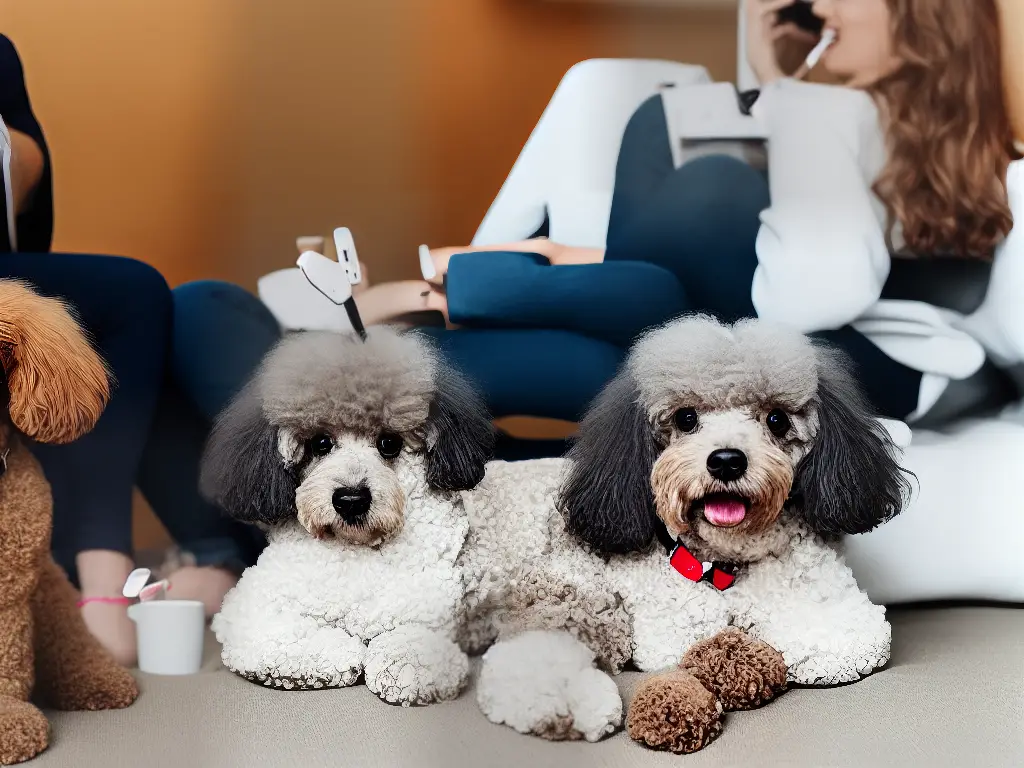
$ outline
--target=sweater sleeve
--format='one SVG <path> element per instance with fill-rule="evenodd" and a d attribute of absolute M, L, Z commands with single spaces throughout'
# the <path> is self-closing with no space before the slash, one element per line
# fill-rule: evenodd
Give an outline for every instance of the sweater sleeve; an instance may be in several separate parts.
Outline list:
<path fill-rule="evenodd" d="M 848 89 L 783 80 L 766 87 L 756 105 L 755 114 L 767 128 L 771 205 L 763 212 L 756 247 L 758 262 L 752 285 L 752 299 L 759 316 L 809 332 L 840 328 L 856 319 L 878 300 L 890 270 L 890 255 L 865 169 L 865 150 L 880 150 L 876 110 L 865 94 Z"/>
<path fill-rule="evenodd" d="M 1024 160 L 1016 160 L 1008 168 L 1007 185 L 1009 203 L 1015 224 L 1013 229 L 996 251 L 988 289 L 984 302 L 975 315 L 968 319 L 968 325 L 976 330 L 990 352 L 998 362 L 1007 365 L 1024 362 L 1024 271 Z"/>

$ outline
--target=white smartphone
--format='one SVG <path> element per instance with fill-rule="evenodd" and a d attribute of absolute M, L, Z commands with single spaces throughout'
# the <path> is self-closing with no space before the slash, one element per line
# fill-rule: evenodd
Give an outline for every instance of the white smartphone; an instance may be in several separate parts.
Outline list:
<path fill-rule="evenodd" d="M 358 257 L 353 236 L 349 228 L 345 227 L 339 227 L 334 230 L 333 235 L 338 261 L 344 268 L 350 285 L 356 285 L 360 283 L 362 278 Z"/>

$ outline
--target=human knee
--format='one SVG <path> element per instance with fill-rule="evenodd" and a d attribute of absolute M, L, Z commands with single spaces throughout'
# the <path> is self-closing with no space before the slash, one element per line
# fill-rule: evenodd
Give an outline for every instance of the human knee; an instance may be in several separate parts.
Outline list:
<path fill-rule="evenodd" d="M 758 213 L 770 203 L 767 180 L 763 173 L 753 166 L 735 157 L 723 154 L 699 157 L 685 163 L 676 171 L 677 183 L 686 189 L 693 191 L 698 208 L 703 205 L 705 211 L 726 206 L 733 208 L 746 204 L 753 205 Z"/>
<path fill-rule="evenodd" d="M 155 267 L 135 259 L 120 257 L 104 257 L 101 266 L 104 285 L 115 294 L 113 300 L 124 309 L 141 308 L 151 315 L 169 316 L 172 308 L 171 291 L 165 278 Z"/>
<path fill-rule="evenodd" d="M 198 335 L 213 329 L 246 331 L 251 333 L 253 329 L 273 335 L 278 335 L 279 327 L 271 312 L 257 297 L 239 286 L 224 281 L 205 280 L 186 283 L 173 290 L 175 343 L 186 341 L 194 343 Z"/>

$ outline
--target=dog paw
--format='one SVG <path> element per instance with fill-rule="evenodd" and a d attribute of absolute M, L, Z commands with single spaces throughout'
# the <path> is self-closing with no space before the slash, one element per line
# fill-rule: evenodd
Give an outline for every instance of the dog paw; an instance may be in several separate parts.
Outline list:
<path fill-rule="evenodd" d="M 730 628 L 692 646 L 683 657 L 681 668 L 695 677 L 703 687 L 717 696 L 725 711 L 749 710 L 767 703 L 785 691 L 787 686 L 787 667 L 782 654 L 763 641 L 752 638 L 738 628 Z"/>
<path fill-rule="evenodd" d="M 285 690 L 335 688 L 353 686 L 363 672 L 366 647 L 361 641 L 339 629 L 324 626 L 303 642 L 281 645 L 268 641 L 252 654 L 224 647 L 222 658 L 226 666 L 247 679 L 266 687 Z"/>
<path fill-rule="evenodd" d="M 59 710 L 74 711 L 92 711 L 124 708 L 129 706 L 138 698 L 139 690 L 134 677 L 127 671 L 111 661 L 90 667 L 71 679 L 49 680 L 45 687 L 37 684 L 36 692 L 45 705 Z"/>
<path fill-rule="evenodd" d="M 679 754 L 687 754 L 700 750 L 716 738 L 722 731 L 721 715 L 722 707 L 715 695 L 706 689 L 695 677 L 684 670 L 676 670 L 648 677 L 639 686 L 630 704 L 626 728 L 632 739 L 654 749 L 664 750 Z"/>
<path fill-rule="evenodd" d="M 595 742 L 618 729 L 622 722 L 622 701 L 614 679 L 593 666 L 594 653 L 568 633 L 535 631 L 522 634 L 496 644 L 484 656 L 477 691 L 478 705 L 491 722 L 506 725 L 521 733 L 528 733 L 552 740 L 585 740 Z"/>
<path fill-rule="evenodd" d="M 824 687 L 833 686 L 857 681 L 868 676 L 886 664 L 889 658 L 888 648 L 871 647 L 859 652 L 848 651 L 840 653 L 818 652 L 805 656 L 789 667 L 788 678 L 790 682 L 801 685 Z"/>
<path fill-rule="evenodd" d="M 404 626 L 375 637 L 368 646 L 365 667 L 366 686 L 385 702 L 407 706 L 428 704 L 457 697 L 467 683 L 469 672 L 469 660 L 459 647 L 443 634 L 408 626 Z"/>
<path fill-rule="evenodd" d="M 47 748 L 49 736 L 49 724 L 41 711 L 31 704 L 6 696 L 0 696 L 0 765 L 10 765 L 31 759 Z"/>

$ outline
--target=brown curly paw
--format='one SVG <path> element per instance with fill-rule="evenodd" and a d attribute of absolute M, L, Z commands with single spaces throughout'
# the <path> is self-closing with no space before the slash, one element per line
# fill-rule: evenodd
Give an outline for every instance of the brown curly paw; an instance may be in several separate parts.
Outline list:
<path fill-rule="evenodd" d="M 48 747 L 49 725 L 43 713 L 33 705 L 7 696 L 0 696 L 0 765 L 11 765 L 31 759 Z"/>
<path fill-rule="evenodd" d="M 722 730 L 720 716 L 722 710 L 714 695 L 701 685 L 697 679 L 683 670 L 677 670 L 650 677 L 641 683 L 630 705 L 627 720 L 627 729 L 631 738 L 650 747 L 678 753 L 691 753 L 701 749 L 715 739 Z"/>
<path fill-rule="evenodd" d="M 81 669 L 60 680 L 50 681 L 44 686 L 38 686 L 40 698 L 49 706 L 55 709 L 67 711 L 93 711 L 126 708 L 137 699 L 139 692 L 136 681 L 130 673 L 111 660 Z"/>
<path fill-rule="evenodd" d="M 730 628 L 692 646 L 683 657 L 681 668 L 694 676 L 706 688 L 717 696 L 725 711 L 746 710 L 758 707 L 774 699 L 787 689 L 787 667 L 781 654 L 768 644 L 750 637 L 738 629 Z"/>

